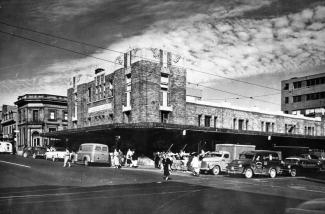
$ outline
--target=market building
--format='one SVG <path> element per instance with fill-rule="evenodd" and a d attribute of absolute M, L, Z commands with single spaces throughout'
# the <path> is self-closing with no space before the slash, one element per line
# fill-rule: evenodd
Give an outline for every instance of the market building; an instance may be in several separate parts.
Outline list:
<path fill-rule="evenodd" d="M 53 132 L 63 130 L 67 128 L 68 121 L 67 102 L 67 97 L 63 96 L 54 95 L 46 94 L 24 94 L 26 95 L 19 96 L 17 101 L 15 103 L 17 106 L 18 113 L 17 118 L 17 126 L 18 130 L 17 135 L 17 147 L 30 146 L 48 146 L 50 141 L 48 137 L 42 137 L 41 134 L 47 132 Z"/>
<path fill-rule="evenodd" d="M 202 101 L 202 94 L 200 90 L 187 87 L 187 72 L 184 66 L 182 57 L 162 50 L 154 49 L 133 49 L 116 60 L 122 65 L 113 72 L 108 72 L 103 69 L 96 69 L 93 79 L 79 79 L 79 83 L 74 76 L 71 87 L 68 91 L 68 129 L 60 132 L 45 134 L 45 136 L 60 138 L 71 144 L 78 144 L 91 141 L 106 143 L 110 146 L 117 146 L 124 143 L 125 147 L 132 145 L 144 153 L 167 148 L 172 144 L 176 150 L 186 145 L 193 150 L 205 147 L 212 149 L 216 143 L 228 143 L 251 144 L 257 145 L 257 148 L 267 148 L 277 145 L 306 145 L 317 148 L 325 146 L 324 122 L 319 118 L 312 118 L 299 115 L 293 115 L 255 111 L 248 109 L 238 108 Z"/>
<path fill-rule="evenodd" d="M 281 91 L 281 110 L 287 114 L 302 115 L 310 117 L 325 117 L 325 73 L 319 73 L 321 74 L 312 75 L 301 77 L 297 77 L 282 81 L 281 84 L 282 88 Z"/>

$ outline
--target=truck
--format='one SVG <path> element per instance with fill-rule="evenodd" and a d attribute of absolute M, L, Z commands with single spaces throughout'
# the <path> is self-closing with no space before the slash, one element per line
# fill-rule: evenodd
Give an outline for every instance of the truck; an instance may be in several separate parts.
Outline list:
<path fill-rule="evenodd" d="M 216 148 L 214 152 L 207 152 L 207 153 L 203 158 L 201 164 L 201 171 L 205 172 L 209 172 L 214 175 L 218 175 L 222 172 L 227 172 L 227 167 L 230 162 L 234 160 L 239 158 L 239 154 L 245 151 L 251 151 L 255 150 L 256 145 L 249 145 L 229 144 L 216 144 Z"/>

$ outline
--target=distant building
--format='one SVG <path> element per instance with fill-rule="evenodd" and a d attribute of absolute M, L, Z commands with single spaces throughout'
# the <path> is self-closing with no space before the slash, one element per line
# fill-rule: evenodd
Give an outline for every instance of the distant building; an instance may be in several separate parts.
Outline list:
<path fill-rule="evenodd" d="M 311 118 L 298 115 L 257 111 L 249 109 L 232 107 L 220 104 L 202 101 L 202 91 L 195 89 L 187 88 L 187 72 L 182 63 L 182 57 L 162 50 L 152 49 L 135 49 L 124 54 L 120 68 L 117 68 L 114 72 L 108 73 L 103 69 L 96 69 L 92 79 L 83 79 L 73 78 L 71 86 L 68 90 L 68 129 L 61 132 L 46 135 L 63 139 L 69 138 L 69 142 L 79 143 L 83 141 L 90 142 L 103 142 L 112 146 L 119 143 L 114 141 L 114 136 L 121 136 L 120 141 L 128 142 L 136 146 L 139 151 L 146 152 L 160 148 L 163 141 L 168 145 L 189 144 L 187 148 L 196 149 L 198 144 L 203 146 L 209 143 L 211 149 L 216 142 L 227 143 L 249 143 L 258 145 L 257 148 L 264 148 L 281 143 L 287 145 L 289 141 L 300 144 L 301 141 L 292 138 L 300 138 L 304 143 L 308 143 L 307 139 L 324 139 L 324 122 L 317 118 Z"/>
<path fill-rule="evenodd" d="M 296 78 L 292 78 L 287 80 L 283 80 L 281 83 L 282 90 L 281 91 L 281 109 L 285 114 L 303 115 L 309 117 L 320 117 L 324 118 L 325 114 L 325 73 L 319 73 L 321 74 L 312 75 Z"/>
<path fill-rule="evenodd" d="M 12 142 L 14 145 L 15 141 L 15 137 L 16 123 L 17 111 L 17 107 L 15 106 L 7 105 L 3 105 L 2 108 L 1 119 L 2 117 L 1 124 L 2 136 L 2 140 Z"/>
<path fill-rule="evenodd" d="M 66 129 L 67 125 L 68 114 L 67 109 L 67 97 L 47 94 L 26 94 L 22 96 L 19 96 L 17 101 L 15 103 L 18 107 L 17 125 L 18 129 L 17 138 L 17 147 L 28 146 L 45 146 L 49 145 L 49 139 L 45 137 L 41 137 L 41 133 L 57 131 Z"/>

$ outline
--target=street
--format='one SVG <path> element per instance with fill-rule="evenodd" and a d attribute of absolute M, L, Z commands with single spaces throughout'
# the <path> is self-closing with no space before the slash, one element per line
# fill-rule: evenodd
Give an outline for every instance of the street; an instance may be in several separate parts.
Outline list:
<path fill-rule="evenodd" d="M 99 165 L 87 167 L 80 165 L 74 165 L 70 168 L 64 168 L 62 162 L 54 162 L 41 159 L 24 158 L 12 155 L 0 155 L 0 213 L 111 213 L 285 213 L 286 208 L 296 207 L 303 202 L 313 199 L 325 197 L 325 181 L 303 177 L 294 178 L 281 176 L 273 179 L 262 177 L 255 177 L 251 179 L 246 179 L 242 177 L 231 177 L 227 175 L 214 176 L 210 175 L 203 175 L 195 177 L 186 172 L 174 172 L 169 181 L 163 181 L 161 170 L 149 168 L 141 168 L 131 169 L 127 168 L 117 169 Z"/>

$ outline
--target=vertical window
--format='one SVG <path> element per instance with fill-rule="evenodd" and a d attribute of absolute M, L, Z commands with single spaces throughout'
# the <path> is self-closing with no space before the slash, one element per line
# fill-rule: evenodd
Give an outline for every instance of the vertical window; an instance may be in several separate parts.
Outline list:
<path fill-rule="evenodd" d="M 92 97 L 91 91 L 91 87 L 89 87 L 88 90 L 88 100 L 90 103 L 92 99 L 90 98 L 92 98 L 91 95 Z"/>
<path fill-rule="evenodd" d="M 168 121 L 168 116 L 169 112 L 165 111 L 161 111 L 161 123 L 167 123 Z"/>
<path fill-rule="evenodd" d="M 290 89 L 289 88 L 289 84 L 287 83 L 285 83 L 285 85 L 283 89 L 286 90 Z"/>
<path fill-rule="evenodd" d="M 246 130 L 249 130 L 249 126 L 248 128 L 249 124 L 249 120 L 246 120 Z"/>
<path fill-rule="evenodd" d="M 274 125 L 276 124 L 272 123 L 272 127 L 271 131 L 274 132 Z"/>
<path fill-rule="evenodd" d="M 289 97 L 285 97 L 285 102 L 286 104 L 289 103 Z"/>
<path fill-rule="evenodd" d="M 261 124 L 261 131 L 264 131 L 264 121 L 262 121 Z"/>
<path fill-rule="evenodd" d="M 198 126 L 201 126 L 201 119 L 202 115 L 198 115 Z"/>
<path fill-rule="evenodd" d="M 33 121 L 38 121 L 39 119 L 39 114 L 38 110 L 33 110 Z"/>
<path fill-rule="evenodd" d="M 68 120 L 68 113 L 64 111 L 63 114 L 63 120 L 66 121 Z"/>
<path fill-rule="evenodd" d="M 236 118 L 234 118 L 233 121 L 233 129 L 236 129 Z"/>
<path fill-rule="evenodd" d="M 271 123 L 267 122 L 265 124 L 265 130 L 266 132 L 270 132 L 270 124 Z"/>
<path fill-rule="evenodd" d="M 217 116 L 215 116 L 214 119 L 214 128 L 218 127 L 217 126 Z"/>
<path fill-rule="evenodd" d="M 211 116 L 205 116 L 205 127 L 210 127 Z"/>
<path fill-rule="evenodd" d="M 49 119 L 52 120 L 56 120 L 56 111 L 54 110 L 49 110 Z"/>
<path fill-rule="evenodd" d="M 243 128 L 244 120 L 240 119 L 238 121 L 238 128 L 239 130 L 243 130 Z"/>

